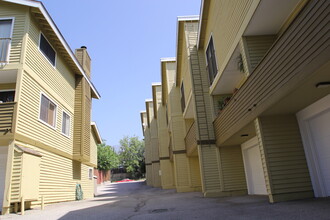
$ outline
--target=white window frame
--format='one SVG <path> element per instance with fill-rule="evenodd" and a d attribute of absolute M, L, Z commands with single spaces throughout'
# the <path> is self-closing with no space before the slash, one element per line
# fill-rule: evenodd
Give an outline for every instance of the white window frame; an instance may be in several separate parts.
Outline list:
<path fill-rule="evenodd" d="M 45 94 L 46 93 L 41 92 L 40 95 L 39 108 L 38 117 L 38 121 L 55 130 L 56 130 L 57 126 L 57 112 L 58 106 L 55 101 Z M 41 108 L 42 95 L 43 96 L 44 96 L 52 102 L 55 106 L 56 107 L 54 113 L 54 126 L 51 125 L 44 121 L 40 118 Z"/>
<path fill-rule="evenodd" d="M 43 33 L 40 30 L 39 37 L 38 48 L 40 52 L 51 66 L 56 69 L 57 61 L 57 53 L 55 49 Z M 43 36 L 54 51 L 55 53 L 55 60 L 54 65 L 52 64 L 50 60 L 44 53 L 40 48 L 41 35 L 43 35 Z"/>
<path fill-rule="evenodd" d="M 91 181 L 92 180 L 94 175 L 93 174 L 93 168 L 89 167 L 88 170 L 88 177 Z"/>
<path fill-rule="evenodd" d="M 11 38 L 9 46 L 7 55 L 6 60 L 7 61 L 2 64 L 8 64 L 10 62 L 9 58 L 10 60 L 11 47 L 13 35 L 14 26 L 15 22 L 15 17 L 1 17 L 0 20 L 12 20 L 12 24 L 11 29 L 10 38 Z"/>
<path fill-rule="evenodd" d="M 218 57 L 216 51 L 215 40 L 214 42 L 213 32 L 211 32 L 208 40 L 207 46 L 206 46 L 204 51 L 205 61 L 208 68 L 209 65 L 207 59 L 206 53 L 207 55 L 207 50 L 209 46 L 211 39 L 213 39 L 213 44 L 215 57 L 215 61 L 217 69 L 216 75 L 215 76 L 211 84 L 210 82 L 210 78 L 208 69 L 207 72 L 208 76 L 210 85 L 208 86 L 211 87 L 215 83 L 216 79 L 219 74 L 219 69 L 217 58 Z"/>
<path fill-rule="evenodd" d="M 61 135 L 62 133 L 65 137 L 70 138 L 71 136 L 71 117 L 69 113 L 64 110 L 62 110 L 62 118 Z M 68 124 L 69 128 L 69 134 L 65 134 L 63 131 L 64 116 L 63 118 L 64 114 L 66 114 L 69 118 L 69 126 Z"/>

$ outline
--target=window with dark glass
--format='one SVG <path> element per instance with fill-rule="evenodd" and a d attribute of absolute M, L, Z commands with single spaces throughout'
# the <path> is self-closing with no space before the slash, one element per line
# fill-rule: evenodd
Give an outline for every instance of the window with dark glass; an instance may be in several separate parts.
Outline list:
<path fill-rule="evenodd" d="M 13 102 L 14 100 L 15 95 L 15 91 L 0 91 L 0 103 L 9 102 Z"/>
<path fill-rule="evenodd" d="M 55 66 L 56 54 L 55 50 L 54 50 L 50 44 L 44 36 L 43 34 L 40 34 L 40 43 L 39 47 L 42 53 L 46 56 L 53 66 Z"/>
<path fill-rule="evenodd" d="M 213 40 L 212 36 L 211 36 L 209 44 L 207 48 L 206 53 L 207 67 L 209 75 L 210 85 L 212 84 L 216 76 L 218 71 L 216 61 L 215 51 L 214 47 Z"/>
<path fill-rule="evenodd" d="M 184 112 L 186 105 L 185 101 L 184 86 L 183 82 L 182 81 L 181 88 L 181 104 L 182 112 Z"/>
<path fill-rule="evenodd" d="M 11 42 L 12 32 L 12 26 L 13 20 L 11 19 L 2 19 L 4 20 L 0 20 L 0 63 L 7 63 L 9 60 L 9 54 Z"/>

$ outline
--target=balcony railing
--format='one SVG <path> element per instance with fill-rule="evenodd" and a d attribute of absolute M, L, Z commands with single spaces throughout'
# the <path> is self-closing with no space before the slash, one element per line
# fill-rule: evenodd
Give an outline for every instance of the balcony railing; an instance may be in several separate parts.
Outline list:
<path fill-rule="evenodd" d="M 4 103 L 0 103 L 0 132 L 6 134 L 9 132 L 13 132 L 14 128 L 14 114 L 16 107 L 16 102 L 8 102 Z"/>
<path fill-rule="evenodd" d="M 234 95 L 215 120 L 214 125 L 217 142 L 219 146 L 234 134 L 251 122 L 263 112 L 282 99 L 294 88 L 299 86 L 300 81 L 306 78 L 311 71 L 311 67 L 324 65 L 328 61 L 327 52 L 330 42 L 328 35 L 328 18 L 327 13 L 323 8 L 322 4 L 327 5 L 329 2 L 313 1 L 304 10 L 276 42 L 257 66 L 243 85 Z M 318 5 L 318 7 L 313 6 Z"/>
<path fill-rule="evenodd" d="M 188 156 L 190 156 L 195 152 L 197 148 L 196 131 L 196 123 L 194 122 L 189 129 L 186 135 L 185 140 L 185 145 L 186 151 Z"/>
<path fill-rule="evenodd" d="M 11 40 L 11 38 L 0 38 L 0 63 L 4 63 L 8 62 L 8 57 L 9 51 Z"/>

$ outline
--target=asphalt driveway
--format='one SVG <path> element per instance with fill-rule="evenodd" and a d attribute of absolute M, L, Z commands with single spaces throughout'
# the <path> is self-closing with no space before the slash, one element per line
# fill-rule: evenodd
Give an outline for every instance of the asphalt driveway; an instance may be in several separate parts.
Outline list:
<path fill-rule="evenodd" d="M 145 182 L 136 182 L 118 183 L 112 184 L 108 183 L 99 187 L 99 196 L 93 199 L 71 202 L 60 203 L 46 206 L 45 210 L 36 209 L 26 211 L 24 216 L 13 214 L 5 216 L 1 216 L 0 219 L 39 219 L 46 220 L 59 219 L 63 220 L 106 219 L 126 219 L 136 220 L 155 219 L 159 220 L 190 219 L 249 219 L 257 220 L 270 219 L 303 219 L 314 220 L 330 219 L 330 198 L 322 199 L 312 199 L 269 204 L 267 197 L 261 196 L 248 196 L 217 198 L 203 198 L 201 193 L 196 192 L 192 193 L 177 193 L 173 190 L 163 190 L 146 186 Z"/>

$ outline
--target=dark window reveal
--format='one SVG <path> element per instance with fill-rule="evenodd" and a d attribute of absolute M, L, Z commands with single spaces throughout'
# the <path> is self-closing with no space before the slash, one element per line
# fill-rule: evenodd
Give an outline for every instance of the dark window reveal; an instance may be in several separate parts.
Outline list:
<path fill-rule="evenodd" d="M 186 111 L 185 110 L 186 105 L 185 101 L 184 86 L 183 82 L 182 81 L 181 90 L 181 104 L 182 112 Z"/>
<path fill-rule="evenodd" d="M 210 85 L 212 85 L 213 82 L 216 76 L 218 71 L 216 61 L 215 51 L 213 42 L 213 38 L 211 37 L 209 44 L 206 51 L 207 67 L 209 74 Z"/>
<path fill-rule="evenodd" d="M 56 53 L 55 51 L 46 39 L 42 33 L 40 36 L 40 46 L 39 44 L 40 49 L 42 52 L 48 59 L 52 64 L 54 67 L 55 65 Z"/>
<path fill-rule="evenodd" d="M 7 91 L 1 92 L 0 90 L 0 103 L 3 102 L 1 103 L 8 102 L 13 102 L 14 100 L 15 95 L 15 91 Z"/>

